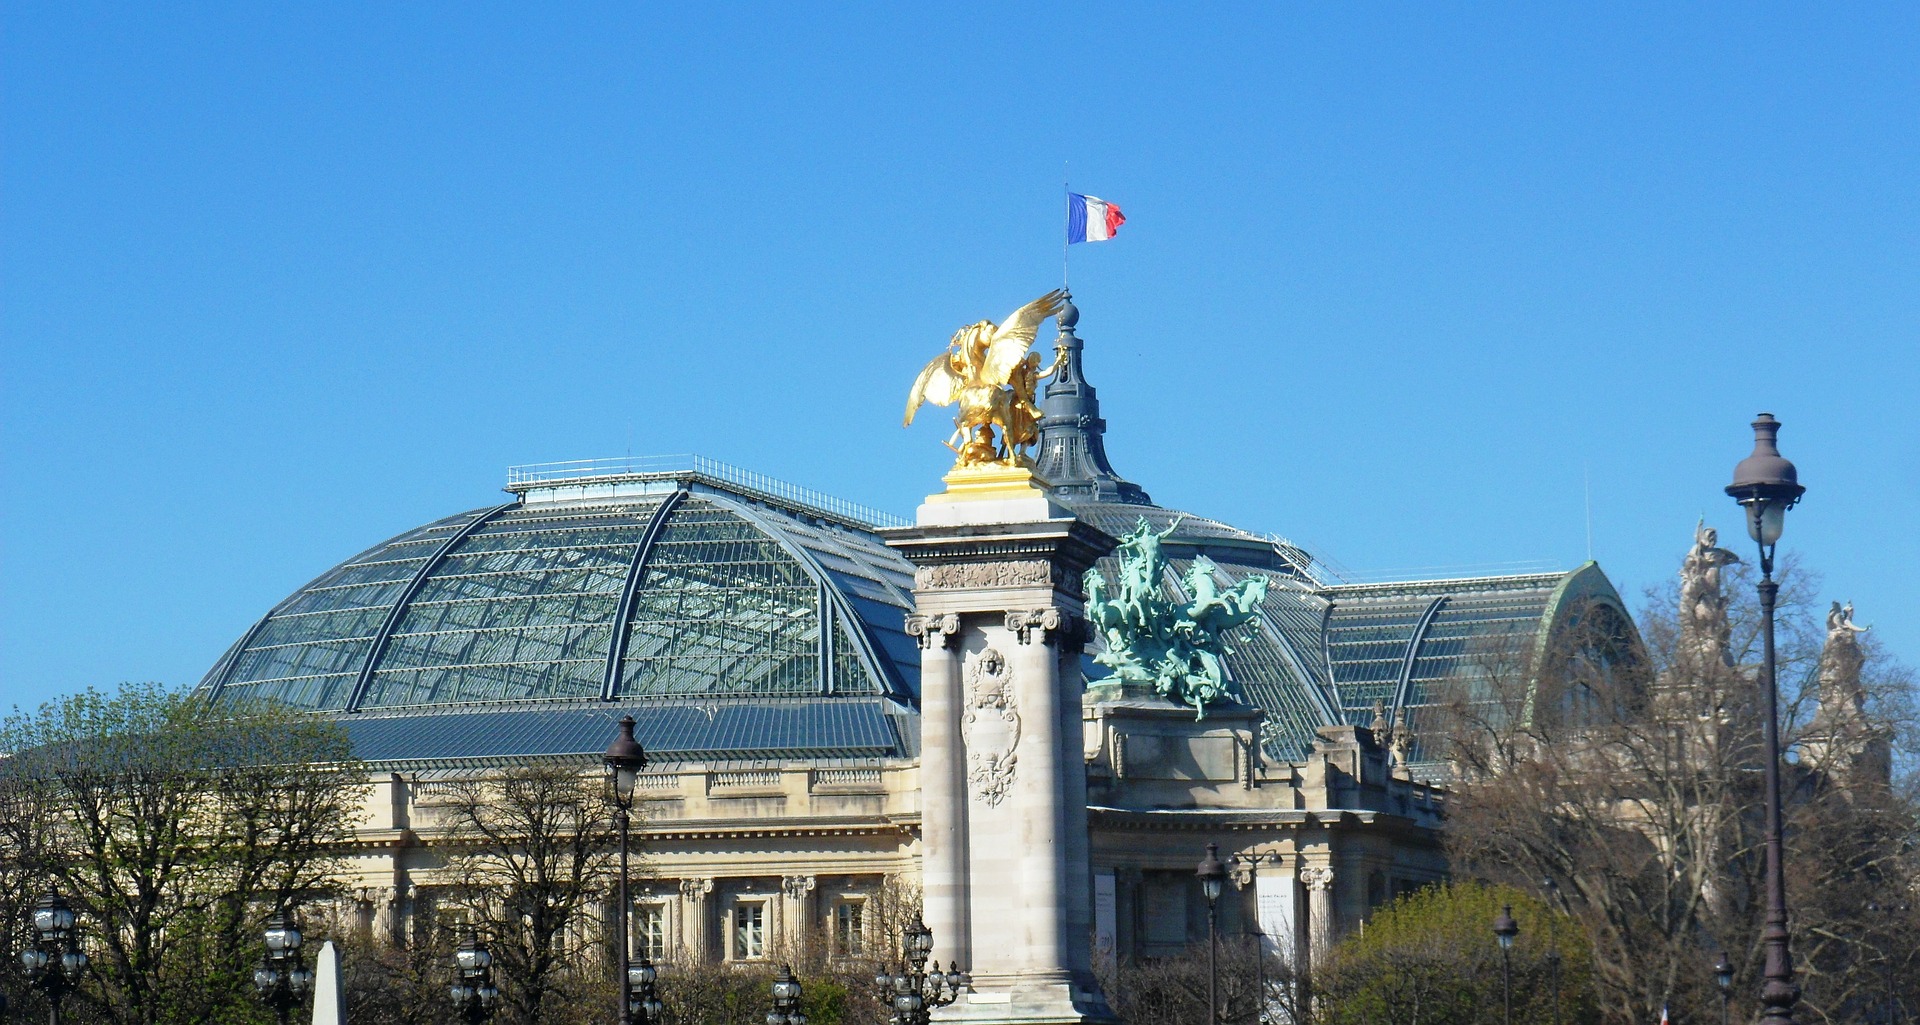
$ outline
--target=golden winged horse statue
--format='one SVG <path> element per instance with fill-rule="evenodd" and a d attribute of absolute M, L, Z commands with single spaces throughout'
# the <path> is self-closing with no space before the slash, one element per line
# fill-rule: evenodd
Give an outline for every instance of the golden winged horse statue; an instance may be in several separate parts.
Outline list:
<path fill-rule="evenodd" d="M 922 404 L 957 405 L 956 432 L 946 443 L 958 454 L 957 466 L 1030 465 L 1032 460 L 1022 451 L 1038 441 L 1037 384 L 1055 370 L 1058 364 L 1042 368 L 1039 355 L 1030 351 L 1040 323 L 1061 310 L 1066 293 L 1057 289 L 1011 313 L 1000 326 L 985 320 L 962 328 L 954 334 L 947 349 L 928 363 L 916 378 L 907 400 L 905 424 L 910 425 Z"/>

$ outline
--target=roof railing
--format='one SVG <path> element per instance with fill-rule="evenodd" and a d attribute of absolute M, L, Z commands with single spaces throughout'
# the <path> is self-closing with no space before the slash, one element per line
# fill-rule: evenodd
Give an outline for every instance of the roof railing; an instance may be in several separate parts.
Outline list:
<path fill-rule="evenodd" d="M 509 466 L 506 491 L 524 496 L 534 490 L 639 481 L 679 479 L 695 480 L 774 503 L 869 527 L 893 527 L 909 525 L 911 521 L 879 509 L 849 501 L 697 454 L 685 453 L 551 462 Z"/>

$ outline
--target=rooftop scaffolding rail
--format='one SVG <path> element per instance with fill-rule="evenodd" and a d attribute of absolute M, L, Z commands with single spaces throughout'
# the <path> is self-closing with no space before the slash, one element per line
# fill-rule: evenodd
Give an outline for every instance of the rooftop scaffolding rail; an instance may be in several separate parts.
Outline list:
<path fill-rule="evenodd" d="M 871 527 L 910 526 L 911 520 L 696 454 L 687 453 L 550 462 L 509 466 L 506 491 L 521 495 L 540 489 L 616 484 L 631 481 L 690 479 L 859 525 Z"/>

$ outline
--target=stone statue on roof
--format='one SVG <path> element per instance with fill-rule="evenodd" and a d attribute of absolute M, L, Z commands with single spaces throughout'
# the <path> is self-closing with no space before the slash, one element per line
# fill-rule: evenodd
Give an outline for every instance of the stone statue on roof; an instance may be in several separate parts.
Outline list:
<path fill-rule="evenodd" d="M 1683 643 L 1697 654 L 1731 664 L 1730 643 L 1731 627 L 1727 612 L 1729 601 L 1722 589 L 1723 568 L 1741 562 L 1738 555 L 1717 545 L 1717 530 L 1706 526 L 1703 518 L 1696 526 L 1694 543 L 1684 560 L 1681 572 L 1680 612 Z"/>
<path fill-rule="evenodd" d="M 1853 622 L 1854 607 L 1850 600 L 1844 606 L 1838 601 L 1834 601 L 1827 616 L 1828 644 L 1838 641 L 1856 642 L 1854 635 L 1871 629 L 1871 627 L 1858 625 Z"/>
<path fill-rule="evenodd" d="M 1198 719 L 1204 718 L 1207 705 L 1230 697 L 1231 686 L 1223 658 L 1232 652 L 1222 635 L 1254 618 L 1270 584 L 1266 577 L 1249 577 L 1222 589 L 1215 564 L 1201 555 L 1182 578 L 1184 597 L 1163 586 L 1167 568 L 1160 544 L 1178 526 L 1178 519 L 1164 531 L 1155 531 L 1144 517 L 1122 540 L 1118 550 L 1120 581 L 1116 593 L 1108 594 L 1108 580 L 1095 568 L 1085 574 L 1087 617 L 1104 644 L 1094 660 L 1112 671 L 1104 681 L 1148 685 L 1159 695 L 1194 708 Z"/>

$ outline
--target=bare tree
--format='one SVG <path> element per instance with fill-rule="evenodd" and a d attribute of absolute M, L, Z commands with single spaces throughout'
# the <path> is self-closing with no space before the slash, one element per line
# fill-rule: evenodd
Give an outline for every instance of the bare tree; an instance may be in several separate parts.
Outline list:
<path fill-rule="evenodd" d="M 1759 625 L 1748 572 L 1737 565 L 1729 573 L 1725 650 L 1703 644 L 1688 629 L 1672 589 L 1652 595 L 1640 628 L 1648 658 L 1636 661 L 1605 645 L 1619 631 L 1599 606 L 1572 610 L 1567 628 L 1546 651 L 1485 651 L 1457 684 L 1448 723 L 1456 777 L 1446 838 L 1462 868 L 1543 894 L 1546 879 L 1554 879 L 1593 942 L 1600 1013 L 1618 1022 L 1653 1020 L 1664 1006 L 1705 1010 L 1720 1001 L 1708 967 L 1723 947 L 1736 965 L 1736 1009 L 1744 1009 L 1758 985 L 1763 892 L 1760 710 L 1753 676 Z M 1891 787 L 1855 781 L 1843 791 L 1805 767 L 1789 775 L 1800 783 L 1788 812 L 1788 878 L 1805 1011 L 1816 1020 L 1854 1019 L 1873 976 L 1863 967 L 1868 893 L 1913 892 L 1914 804 Z M 1780 661 L 1787 737 L 1810 721 L 1821 636 L 1807 612 L 1810 581 L 1790 563 L 1781 572 Z M 1895 667 L 1874 666 L 1875 711 L 1901 709 L 1908 677 Z"/>
<path fill-rule="evenodd" d="M 503 1001 L 502 1025 L 530 1025 L 566 1019 L 555 1016 L 605 973 L 606 957 L 579 958 L 579 950 L 606 950 L 618 938 L 605 936 L 597 913 L 611 889 L 611 873 L 617 840 L 607 788 L 599 776 L 574 763 L 542 761 L 452 783 L 452 799 L 444 808 L 449 873 L 456 882 L 449 899 L 490 944 Z"/>

